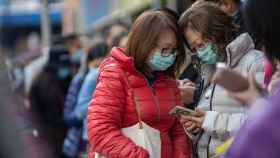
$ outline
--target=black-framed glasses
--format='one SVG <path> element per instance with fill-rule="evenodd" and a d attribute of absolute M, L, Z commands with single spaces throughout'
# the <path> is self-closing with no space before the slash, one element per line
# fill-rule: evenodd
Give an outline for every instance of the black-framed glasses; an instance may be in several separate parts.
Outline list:
<path fill-rule="evenodd" d="M 175 55 L 176 57 L 177 53 L 177 48 L 170 49 L 168 48 L 162 48 L 160 52 L 162 57 L 169 57 L 171 55 Z"/>

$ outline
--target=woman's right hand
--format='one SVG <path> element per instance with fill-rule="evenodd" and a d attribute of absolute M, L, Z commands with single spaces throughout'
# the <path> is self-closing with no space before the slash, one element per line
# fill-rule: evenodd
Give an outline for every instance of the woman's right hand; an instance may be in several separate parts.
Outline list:
<path fill-rule="evenodd" d="M 181 116 L 180 119 L 180 121 L 184 128 L 189 132 L 195 134 L 199 133 L 201 131 L 201 127 L 199 125 L 198 126 L 196 122 L 191 119 L 188 118 L 190 117 Z"/>
<path fill-rule="evenodd" d="M 195 123 L 192 121 L 188 121 L 184 123 L 183 126 L 187 131 L 193 134 L 196 134 L 200 132 L 201 130 L 201 128 L 199 127 L 197 127 L 196 123 Z"/>

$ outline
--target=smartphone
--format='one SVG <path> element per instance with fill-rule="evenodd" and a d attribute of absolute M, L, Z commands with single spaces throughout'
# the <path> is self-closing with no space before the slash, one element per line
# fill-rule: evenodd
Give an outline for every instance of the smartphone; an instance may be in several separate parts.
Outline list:
<path fill-rule="evenodd" d="M 249 81 L 243 76 L 238 72 L 231 69 L 227 67 L 225 63 L 217 63 L 216 68 L 217 69 L 214 75 L 213 76 L 213 83 L 215 83 L 221 86 L 227 90 L 233 92 L 240 92 L 245 90 L 249 88 Z"/>
<path fill-rule="evenodd" d="M 191 116 L 195 115 L 195 111 L 191 109 L 180 106 L 176 106 L 170 110 L 169 113 L 169 114 L 173 116 L 184 115 L 191 115 Z"/>
<path fill-rule="evenodd" d="M 213 83 L 219 84 L 219 85 L 223 87 L 227 90 L 233 92 L 240 92 L 245 90 L 249 88 L 249 82 L 247 78 L 243 76 L 239 73 L 231 69 L 227 68 L 227 66 L 223 63 L 219 63 L 216 65 L 217 69 L 214 75 L 213 76 Z M 266 95 L 266 91 L 263 89 L 261 85 L 256 82 L 255 81 L 255 86 L 259 93 L 263 94 L 261 95 Z"/>

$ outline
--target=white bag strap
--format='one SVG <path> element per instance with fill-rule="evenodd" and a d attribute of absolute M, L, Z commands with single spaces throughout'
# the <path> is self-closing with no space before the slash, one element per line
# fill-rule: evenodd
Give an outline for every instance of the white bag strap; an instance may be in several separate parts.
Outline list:
<path fill-rule="evenodd" d="M 137 103 L 137 98 L 134 94 L 134 92 L 132 88 L 128 78 L 128 74 L 127 74 L 128 72 L 123 71 L 124 76 L 124 80 L 125 82 L 132 91 L 132 96 L 134 107 L 136 111 L 138 119 L 139 127 L 141 129 L 143 129 L 142 118 L 141 119 L 141 114 L 138 102 Z"/>

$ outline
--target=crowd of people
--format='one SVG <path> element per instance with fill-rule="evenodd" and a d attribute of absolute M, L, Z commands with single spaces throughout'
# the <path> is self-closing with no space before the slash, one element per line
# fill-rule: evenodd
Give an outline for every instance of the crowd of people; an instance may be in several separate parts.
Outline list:
<path fill-rule="evenodd" d="M 271 0 L 267 1 L 261 1 L 249 0 L 244 2 L 235 0 L 219 1 L 197 1 L 179 17 L 174 11 L 167 9 L 150 10 L 143 13 L 135 20 L 129 32 L 126 48 L 113 48 L 110 54 L 100 66 L 97 85 L 88 109 L 88 134 L 90 145 L 89 157 L 148 157 L 177 158 L 196 157 L 200 158 L 215 157 L 226 157 L 230 158 L 241 157 L 279 157 L 278 147 L 268 145 L 279 143 L 278 127 L 276 123 L 279 119 L 279 107 L 277 103 L 277 86 L 279 82 L 277 46 L 276 38 L 279 33 L 276 27 L 280 25 L 275 18 L 280 15 L 277 9 L 279 2 Z M 247 90 L 239 92 L 230 91 L 212 81 L 216 70 L 216 65 L 219 61 L 225 63 L 226 67 L 248 78 L 249 86 Z M 195 109 L 191 115 L 183 115 L 171 116 L 169 111 L 177 105 Z M 228 151 L 218 155 L 217 148 L 226 144 L 230 145 Z M 153 141 L 149 147 L 138 142 L 137 138 L 146 140 L 149 145 L 149 140 Z M 157 138 L 156 130 L 160 135 L 160 145 L 156 144 L 157 139 L 150 138 L 149 134 Z M 186 66 L 186 58 L 191 55 L 191 64 Z M 130 133 L 138 136 L 132 136 L 123 130 L 128 128 L 133 129 Z M 139 135 L 141 129 L 148 135 Z M 188 71 L 198 74 L 188 73 Z M 135 125 L 140 125 L 137 129 Z M 160 149 L 160 154 L 156 153 Z M 232 143 L 228 143 L 229 139 Z"/>
<path fill-rule="evenodd" d="M 106 38 L 99 37 L 94 40 L 88 49 L 79 45 L 81 42 L 77 36 L 73 35 L 66 37 L 68 40 L 68 46 L 69 50 L 74 49 L 71 54 L 71 62 L 77 64 L 74 68 L 73 78 L 69 85 L 66 95 L 64 103 L 63 112 L 63 120 L 66 126 L 67 130 L 62 146 L 62 152 L 64 157 L 70 158 L 74 158 L 78 156 L 86 155 L 87 150 L 88 146 L 87 125 L 87 112 L 88 106 L 92 98 L 92 95 L 95 90 L 99 73 L 99 65 L 108 54 L 109 50 L 114 46 L 122 47 L 126 44 L 127 32 L 127 27 L 123 24 L 113 24 L 108 32 L 108 34 Z M 77 46 L 75 50 L 75 44 L 78 44 L 78 48 Z"/>
<path fill-rule="evenodd" d="M 84 41 L 83 36 L 75 33 L 67 34 L 62 37 L 54 38 L 54 44 L 50 47 L 48 59 L 44 62 L 40 62 L 45 58 L 43 52 L 38 52 L 42 55 L 31 59 L 19 68 L 15 69 L 17 65 L 13 65 L 17 60 L 8 59 L 8 69 L 10 72 L 10 78 L 13 83 L 21 83 L 16 86 L 11 85 L 15 93 L 13 97 L 16 98 L 17 102 L 7 98 L 7 102 L 12 105 L 8 109 L 12 109 L 12 114 L 6 114 L 14 117 L 15 128 L 22 139 L 22 143 L 26 149 L 24 149 L 26 157 L 35 157 L 68 158 L 85 157 L 87 151 L 88 145 L 87 129 L 86 124 L 87 109 L 96 85 L 98 74 L 98 68 L 103 59 L 107 56 L 110 49 L 114 46 L 124 47 L 127 41 L 128 27 L 126 23 L 118 21 L 105 28 L 92 39 Z M 22 70 L 19 75 L 21 79 L 14 77 L 14 70 Z M 26 74 L 26 66 L 31 72 Z M 25 60 L 21 56 L 15 59 Z"/>
<path fill-rule="evenodd" d="M 280 70 L 280 48 L 278 42 L 280 24 L 278 20 L 280 16 L 280 0 L 197 0 L 180 15 L 171 9 L 165 8 L 147 10 L 138 16 L 131 26 L 120 23 L 113 24 L 107 32 L 106 36 L 98 36 L 86 47 L 78 34 L 70 34 L 63 37 L 63 46 L 51 47 L 49 62 L 34 80 L 28 91 L 24 96 L 25 106 L 31 114 L 29 118 L 33 125 L 32 136 L 43 139 L 37 142 L 42 145 L 29 150 L 32 154 L 36 149 L 39 157 L 52 157 L 75 158 L 79 157 L 104 158 L 208 158 L 216 157 L 235 158 L 276 158 L 280 157 L 279 147 L 280 143 L 280 129 L 277 124 L 280 119 L 279 92 Z M 232 70 L 246 78 L 249 84 L 247 90 L 237 91 L 230 91 L 223 86 L 213 81 L 217 68 L 217 63 L 224 63 L 227 69 Z M 171 112 L 183 108 L 189 110 L 188 114 Z M 220 147 L 224 147 L 222 152 L 217 152 Z M 235 83 L 227 83 L 238 86 L 237 79 Z"/>

